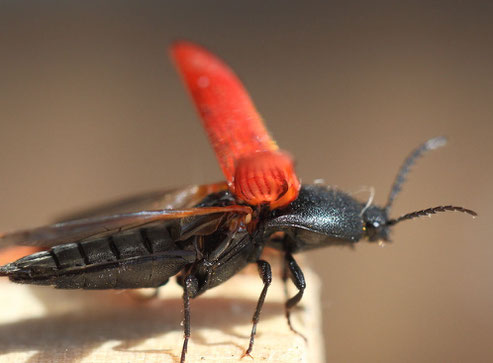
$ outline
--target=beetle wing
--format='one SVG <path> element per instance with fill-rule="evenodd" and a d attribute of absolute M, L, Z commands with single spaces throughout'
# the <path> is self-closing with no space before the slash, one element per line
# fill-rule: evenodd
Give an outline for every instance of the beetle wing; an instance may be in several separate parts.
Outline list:
<path fill-rule="evenodd" d="M 77 212 L 63 215 L 55 220 L 58 222 L 63 222 L 100 216 L 105 216 L 128 213 L 132 213 L 147 210 L 178 209 L 187 209 L 196 205 L 209 194 L 218 192 L 227 189 L 227 184 L 223 182 L 212 184 L 188 186 L 186 187 L 150 192 L 137 195 L 83 210 Z"/>
<path fill-rule="evenodd" d="M 0 236 L 0 246 L 7 247 L 14 245 L 33 246 L 37 246 L 46 248 L 61 244 L 69 243 L 93 237 L 98 237 L 156 222 L 175 220 L 180 220 L 188 218 L 216 214 L 223 215 L 229 213 L 244 215 L 252 213 L 251 207 L 236 205 L 220 207 L 213 207 L 193 208 L 177 210 L 172 209 L 154 210 L 148 210 L 137 212 L 85 218 L 73 220 L 36 228 L 18 231 L 6 234 Z"/>

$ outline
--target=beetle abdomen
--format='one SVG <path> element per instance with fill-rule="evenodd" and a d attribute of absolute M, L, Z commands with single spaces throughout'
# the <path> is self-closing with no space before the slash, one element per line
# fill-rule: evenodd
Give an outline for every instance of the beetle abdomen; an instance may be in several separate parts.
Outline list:
<path fill-rule="evenodd" d="M 0 274 L 8 276 L 13 282 L 43 285 L 52 285 L 57 288 L 70 289 L 118 289 L 148 287 L 157 287 L 166 283 L 170 277 L 179 272 L 185 265 L 194 261 L 196 257 L 195 251 L 189 251 L 178 248 L 170 235 L 165 225 L 155 227 L 143 228 L 117 233 L 110 236 L 55 246 L 49 250 L 30 255 L 20 259 L 1 268 Z"/>

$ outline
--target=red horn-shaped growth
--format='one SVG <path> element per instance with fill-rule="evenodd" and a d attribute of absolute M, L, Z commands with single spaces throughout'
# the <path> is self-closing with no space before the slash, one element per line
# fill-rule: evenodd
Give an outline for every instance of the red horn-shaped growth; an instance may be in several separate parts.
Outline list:
<path fill-rule="evenodd" d="M 300 183 L 295 173 L 291 157 L 285 152 L 281 151 L 266 129 L 261 118 L 242 83 L 230 68 L 213 54 L 198 45 L 188 42 L 177 42 L 171 48 L 171 54 L 196 106 L 230 189 L 237 198 L 251 205 L 269 204 L 272 209 L 283 206 L 296 199 L 300 187 Z"/>

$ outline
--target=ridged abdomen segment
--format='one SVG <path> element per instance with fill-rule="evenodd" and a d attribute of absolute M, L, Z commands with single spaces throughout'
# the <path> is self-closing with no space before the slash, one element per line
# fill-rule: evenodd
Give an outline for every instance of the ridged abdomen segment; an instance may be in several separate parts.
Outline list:
<path fill-rule="evenodd" d="M 69 289 L 118 289 L 152 287 L 157 287 L 166 283 L 170 277 L 179 272 L 185 265 L 194 261 L 196 257 L 195 252 L 183 250 L 172 239 L 166 226 L 156 226 L 117 233 L 107 237 L 56 246 L 49 250 L 37 253 L 23 258 L 4 267 L 2 272 L 16 282 L 43 285 L 53 285 L 58 288 Z"/>

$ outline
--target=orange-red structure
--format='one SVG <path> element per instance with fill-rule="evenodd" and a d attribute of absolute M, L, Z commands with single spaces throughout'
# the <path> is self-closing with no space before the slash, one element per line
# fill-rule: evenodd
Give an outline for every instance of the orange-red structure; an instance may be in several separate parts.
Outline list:
<path fill-rule="evenodd" d="M 268 204 L 272 209 L 286 205 L 297 198 L 300 183 L 295 173 L 292 159 L 286 152 L 281 151 L 270 135 L 246 90 L 234 72 L 222 61 L 202 47 L 190 42 L 176 42 L 171 48 L 171 54 L 196 106 L 230 189 L 238 199 L 252 205 Z"/>

